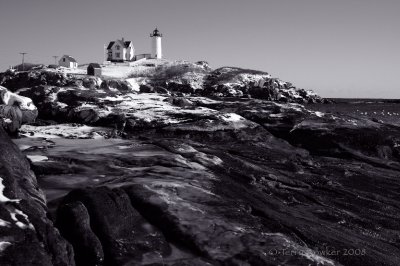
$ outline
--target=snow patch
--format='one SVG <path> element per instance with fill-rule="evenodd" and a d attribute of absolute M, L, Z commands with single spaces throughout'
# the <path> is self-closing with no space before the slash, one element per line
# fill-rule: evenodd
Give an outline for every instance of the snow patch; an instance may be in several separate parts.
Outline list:
<path fill-rule="evenodd" d="M 215 165 L 220 165 L 224 162 L 218 157 L 213 155 L 209 155 L 202 152 L 198 152 L 195 156 L 195 158 L 197 158 L 203 163 Z"/>
<path fill-rule="evenodd" d="M 15 221 L 16 226 L 17 226 L 22 229 L 26 229 L 28 228 L 34 230 L 34 227 L 30 222 L 27 215 L 20 210 L 16 209 L 15 208 L 15 212 L 11 212 L 10 215 L 12 220 Z M 22 216 L 22 217 L 26 221 L 22 222 L 17 218 L 17 215 Z"/>
<path fill-rule="evenodd" d="M 17 103 L 18 104 L 22 110 L 36 110 L 36 106 L 35 106 L 30 98 L 22 96 L 19 95 L 8 91 L 7 91 L 2 95 L 2 99 L 5 104 L 11 106 Z"/>
<path fill-rule="evenodd" d="M 0 226 L 4 227 L 8 227 L 12 224 L 10 222 L 0 219 Z"/>
<path fill-rule="evenodd" d="M 22 211 L 10 206 L 11 207 L 7 207 L 10 213 L 11 218 L 15 223 L 15 225 L 22 229 L 24 229 L 28 228 L 34 230 L 34 226 L 29 222 L 28 216 L 24 213 Z M 19 203 L 20 199 L 10 199 L 4 195 L 4 191 L 5 187 L 3 183 L 3 180 L 0 176 L 0 203 L 4 203 L 11 202 Z M 0 219 L 0 226 L 8 226 L 10 223 Z M 21 216 L 26 221 L 22 222 L 21 222 L 17 217 L 17 215 Z"/>
<path fill-rule="evenodd" d="M 132 90 L 137 91 L 137 93 L 140 89 L 140 85 L 145 84 L 146 84 L 146 81 L 142 78 L 128 78 L 130 79 L 126 79 L 126 82 L 131 86 Z"/>
<path fill-rule="evenodd" d="M 13 245 L 9 242 L 3 241 L 0 241 L 0 252 L 3 252 L 8 246 Z"/>
<path fill-rule="evenodd" d="M 99 107 L 97 105 L 85 103 L 80 106 L 78 107 L 81 108 L 93 108 L 97 109 Z"/>
<path fill-rule="evenodd" d="M 117 146 L 117 148 L 121 150 L 129 149 L 132 147 L 129 145 L 127 146 Z"/>
<path fill-rule="evenodd" d="M 35 162 L 48 161 L 48 157 L 39 155 L 27 155 L 28 158 L 33 162 Z"/>
<path fill-rule="evenodd" d="M 108 101 L 121 101 L 125 100 L 125 98 L 121 96 L 116 96 L 114 97 L 108 96 L 104 98 L 101 100 Z"/>
<path fill-rule="evenodd" d="M 31 145 L 18 145 L 20 150 L 23 151 L 28 149 L 32 147 Z"/>
<path fill-rule="evenodd" d="M 227 122 L 237 122 L 245 120 L 243 117 L 237 114 L 233 113 L 227 113 L 223 115 L 222 114 L 222 119 Z"/>
<path fill-rule="evenodd" d="M 60 124 L 56 125 L 42 126 L 37 126 L 23 125 L 20 130 L 21 135 L 32 138 L 37 138 L 39 137 L 48 139 L 57 138 L 83 138 L 88 139 L 99 138 L 103 138 L 103 135 L 107 135 L 109 133 L 110 129 L 103 128 L 99 127 L 92 127 L 84 125 L 64 124 Z"/>
<path fill-rule="evenodd" d="M 0 201 L 1 203 L 12 202 L 18 202 L 21 200 L 17 199 L 10 199 L 4 195 L 4 191 L 5 187 L 3 183 L 3 180 L 0 176 Z"/>

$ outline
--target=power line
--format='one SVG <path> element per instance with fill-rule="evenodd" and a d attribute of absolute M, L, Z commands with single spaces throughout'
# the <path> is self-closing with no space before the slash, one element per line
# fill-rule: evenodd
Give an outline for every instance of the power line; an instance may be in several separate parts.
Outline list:
<path fill-rule="evenodd" d="M 27 53 L 25 52 L 20 52 L 19 54 L 23 55 L 22 56 L 22 71 L 24 71 L 24 58 Z"/>

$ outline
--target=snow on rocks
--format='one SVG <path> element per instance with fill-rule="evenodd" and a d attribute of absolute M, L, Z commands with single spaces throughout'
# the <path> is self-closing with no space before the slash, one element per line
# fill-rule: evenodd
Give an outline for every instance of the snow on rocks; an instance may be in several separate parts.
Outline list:
<path fill-rule="evenodd" d="M 223 67 L 210 72 L 206 80 L 205 87 L 207 94 L 218 96 L 240 97 L 244 96 L 275 101 L 304 103 L 309 102 L 320 102 L 322 99 L 313 92 L 294 87 L 291 83 L 283 81 L 277 78 L 273 78 L 266 72 L 230 67 Z"/>
<path fill-rule="evenodd" d="M 37 162 L 48 161 L 49 158 L 47 156 L 37 155 L 27 155 L 28 159 L 29 159 L 33 162 Z"/>
<path fill-rule="evenodd" d="M 140 90 L 140 86 L 147 83 L 146 80 L 147 79 L 141 78 L 130 78 L 126 79 L 126 81 L 131 87 L 133 91 L 139 92 Z"/>
<path fill-rule="evenodd" d="M 133 123 L 140 123 L 145 126 L 143 123 L 147 124 L 151 129 L 151 124 L 160 126 L 179 123 L 186 121 L 192 116 L 204 116 L 216 114 L 217 111 L 206 108 L 183 108 L 175 105 L 169 101 L 169 97 L 150 93 L 142 93 L 140 94 L 135 94 L 112 97 L 107 97 L 103 100 L 109 101 L 115 103 L 107 109 L 113 114 L 123 113 L 132 127 Z"/>
<path fill-rule="evenodd" d="M 12 211 L 10 214 L 11 218 L 15 223 L 15 225 L 21 229 L 25 229 L 30 228 L 28 229 L 34 230 L 35 229 L 33 225 L 30 222 L 27 215 L 23 212 L 21 210 L 15 209 L 13 213 Z M 18 218 L 19 217 L 21 218 Z"/>
<path fill-rule="evenodd" d="M 10 221 L 5 220 L 0 218 L 0 227 L 6 227 L 11 228 L 13 225 L 23 230 L 28 229 L 35 230 L 34 226 L 30 222 L 28 216 L 21 210 L 17 208 L 17 207 L 21 200 L 19 199 L 11 199 L 4 195 L 5 186 L 3 183 L 3 179 L 4 178 L 0 177 L 0 203 L 4 209 L 8 211 Z M 12 245 L 12 242 L 0 241 L 0 252 L 4 251 L 8 246 Z M 12 205 L 8 203 L 15 203 Z M 4 215 L 2 218 L 6 218 Z"/>
<path fill-rule="evenodd" d="M 5 186 L 4 186 L 3 182 L 3 178 L 0 177 L 0 203 L 15 202 L 19 202 L 19 199 L 10 199 L 4 195 Z"/>
<path fill-rule="evenodd" d="M 16 132 L 20 128 L 23 123 L 33 122 L 36 118 L 38 114 L 37 109 L 30 98 L 18 95 L 9 91 L 4 87 L 0 86 L 0 126 L 12 133 Z"/>
<path fill-rule="evenodd" d="M 324 113 L 318 111 L 314 113 L 316 114 L 315 115 L 318 117 L 323 117 L 324 115 Z"/>
<path fill-rule="evenodd" d="M 0 241 L 0 252 L 3 252 L 8 246 L 12 245 L 10 242 L 6 241 Z"/>
<path fill-rule="evenodd" d="M 222 119 L 225 121 L 230 122 L 235 122 L 244 121 L 245 119 L 239 115 L 238 115 L 234 113 L 226 113 L 222 115 Z"/>
<path fill-rule="evenodd" d="M 205 82 L 207 76 L 205 73 L 191 72 L 187 72 L 183 74 L 183 75 L 175 77 L 166 82 L 167 87 L 172 88 L 173 88 L 174 84 L 186 85 L 192 89 L 194 93 L 198 90 L 202 90 L 204 86 L 204 82 Z"/>
<path fill-rule="evenodd" d="M 241 73 L 234 77 L 231 82 L 226 83 L 223 85 L 230 87 L 241 86 L 239 87 L 245 86 L 251 82 L 253 82 L 255 87 L 256 86 L 261 87 L 265 84 L 266 80 L 270 79 L 272 77 L 268 74 L 260 74 L 262 75 L 257 74 Z"/>
<path fill-rule="evenodd" d="M 8 227 L 12 224 L 11 223 L 2 219 L 0 219 L 0 227 Z"/>
<path fill-rule="evenodd" d="M 4 123 L 8 124 L 12 123 L 12 120 L 8 118 L 0 118 L 2 119 Z"/>
<path fill-rule="evenodd" d="M 33 138 L 44 138 L 48 139 L 57 138 L 69 138 L 76 139 L 74 138 L 85 139 L 96 139 L 103 138 L 109 136 L 111 130 L 106 128 L 96 127 L 92 127 L 84 125 L 76 124 L 56 124 L 58 125 L 41 126 L 37 126 L 25 125 L 21 127 L 20 132 L 22 136 Z M 44 159 L 42 158 L 33 158 L 36 159 Z"/>
<path fill-rule="evenodd" d="M 14 93 L 10 92 L 4 87 L 0 86 L 0 93 L 2 102 L 7 105 L 12 106 L 17 104 L 22 110 L 36 110 L 36 108 L 31 99 L 28 98 L 23 96 L 18 95 Z"/>

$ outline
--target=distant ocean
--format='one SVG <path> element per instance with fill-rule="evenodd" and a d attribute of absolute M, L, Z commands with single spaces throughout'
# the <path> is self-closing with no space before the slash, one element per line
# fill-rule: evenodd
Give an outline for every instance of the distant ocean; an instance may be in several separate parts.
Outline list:
<path fill-rule="evenodd" d="M 362 103 L 369 104 L 386 103 L 398 104 L 400 103 L 400 99 L 387 99 L 369 98 L 325 98 L 331 100 L 332 100 L 337 103 L 341 103 L 358 104 Z"/>

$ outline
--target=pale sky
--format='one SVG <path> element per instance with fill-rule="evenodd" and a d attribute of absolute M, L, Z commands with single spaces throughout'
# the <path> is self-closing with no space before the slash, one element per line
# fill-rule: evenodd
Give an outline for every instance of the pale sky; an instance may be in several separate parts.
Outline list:
<path fill-rule="evenodd" d="M 120 37 L 133 41 L 137 53 L 151 52 L 149 33 L 157 26 L 163 34 L 163 54 L 168 59 L 207 60 L 213 68 L 224 66 L 236 66 L 266 71 L 273 76 L 292 83 L 301 88 L 312 89 L 323 97 L 400 98 L 400 0 L 111 0 L 0 0 L 0 71 L 21 62 L 20 52 L 28 52 L 25 61 L 48 64 L 54 62 L 53 55 L 71 54 L 81 63 L 103 62 L 103 45 Z"/>

